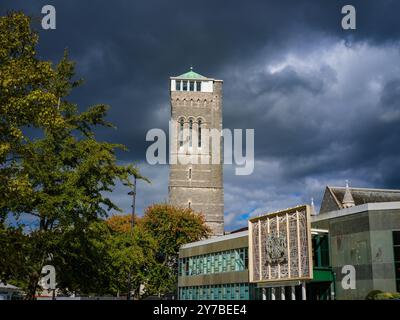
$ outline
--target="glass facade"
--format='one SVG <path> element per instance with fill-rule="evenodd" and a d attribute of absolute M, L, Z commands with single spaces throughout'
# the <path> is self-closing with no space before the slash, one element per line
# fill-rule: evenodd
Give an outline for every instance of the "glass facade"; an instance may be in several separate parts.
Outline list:
<path fill-rule="evenodd" d="M 257 289 L 256 286 L 257 285 L 245 283 L 235 283 L 231 284 L 211 285 L 206 286 L 184 287 L 179 288 L 179 299 L 182 300 L 257 300 L 261 299 L 261 290 Z"/>
<path fill-rule="evenodd" d="M 393 241 L 394 253 L 395 273 L 396 280 L 397 292 L 400 292 L 400 231 L 393 231 Z"/>
<path fill-rule="evenodd" d="M 312 239 L 313 257 L 313 266 L 316 267 L 330 267 L 329 250 L 329 239 L 327 234 L 322 234 L 324 235 L 313 235 Z"/>
<path fill-rule="evenodd" d="M 214 275 L 206 281 L 200 284 L 206 283 L 209 285 L 189 285 L 193 282 L 186 282 L 188 285 L 179 287 L 179 299 L 184 300 L 261 300 L 263 290 L 256 283 L 242 282 L 246 280 L 240 278 L 241 274 L 237 277 L 229 275 L 224 279 L 233 279 L 232 283 L 221 283 L 218 274 L 248 271 L 248 247 L 242 247 L 229 250 L 200 255 L 191 256 L 179 259 L 178 272 L 180 277 L 188 277 Z M 312 236 L 314 276 L 314 279 L 307 283 L 307 299 L 314 300 L 326 300 L 333 299 L 331 286 L 334 280 L 332 269 L 330 265 L 329 240 L 329 235 L 320 233 Z M 275 288 L 274 299 L 279 300 L 283 296 L 281 290 L 285 290 L 284 296 L 286 300 L 292 300 L 292 287 L 283 282 L 281 287 Z M 394 234 L 395 252 L 400 253 L 400 233 Z M 302 299 L 302 291 L 300 285 L 294 286 L 295 299 L 298 300 Z M 273 293 L 272 288 L 266 288 L 264 297 L 268 300 L 272 299 Z M 396 265 L 399 275 L 400 271 L 400 260 Z"/>
<path fill-rule="evenodd" d="M 248 247 L 240 248 L 207 254 L 188 257 L 179 259 L 179 277 L 218 274 L 228 272 L 238 272 L 248 270 Z M 179 289 L 179 299 L 184 300 L 252 300 L 260 298 L 261 291 L 257 288 L 256 284 L 251 284 L 247 283 L 231 283 L 181 287 Z"/>
<path fill-rule="evenodd" d="M 225 272 L 240 271 L 248 270 L 248 248 L 242 248 L 208 254 L 179 259 L 179 276 L 188 276 L 212 274 Z"/>

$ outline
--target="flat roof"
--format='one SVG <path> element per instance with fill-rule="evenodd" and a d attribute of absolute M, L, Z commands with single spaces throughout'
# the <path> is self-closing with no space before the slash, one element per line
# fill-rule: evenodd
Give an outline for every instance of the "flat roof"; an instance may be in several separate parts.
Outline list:
<path fill-rule="evenodd" d="M 354 214 L 368 211 L 387 210 L 391 210 L 400 209 L 400 202 L 378 202 L 376 203 L 368 203 L 360 205 L 342 209 L 323 213 L 315 216 L 311 216 L 311 223 L 330 219 Z"/>
<path fill-rule="evenodd" d="M 19 290 L 19 288 L 13 285 L 9 284 L 5 284 L 2 282 L 0 282 L 0 289 L 17 290 Z"/>
<path fill-rule="evenodd" d="M 371 188 L 353 187 L 349 187 L 350 191 L 354 190 L 367 191 L 384 192 L 393 192 L 400 193 L 400 189 L 389 189 L 375 188 Z M 346 187 L 341 186 L 327 186 L 334 189 L 346 189 Z"/>
<path fill-rule="evenodd" d="M 218 242 L 225 241 L 237 238 L 246 237 L 248 236 L 248 230 L 240 232 L 239 232 L 221 236 L 216 237 L 198 241 L 190 243 L 183 245 L 179 248 L 184 249 L 185 249 L 204 245 Z"/>

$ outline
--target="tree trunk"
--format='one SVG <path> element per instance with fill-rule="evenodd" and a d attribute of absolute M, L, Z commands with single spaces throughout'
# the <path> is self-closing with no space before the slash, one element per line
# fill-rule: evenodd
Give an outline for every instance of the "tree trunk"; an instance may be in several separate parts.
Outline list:
<path fill-rule="evenodd" d="M 39 277 L 39 273 L 35 272 L 34 272 L 29 276 L 28 285 L 26 292 L 25 300 L 36 300 L 36 294 L 38 287 Z"/>

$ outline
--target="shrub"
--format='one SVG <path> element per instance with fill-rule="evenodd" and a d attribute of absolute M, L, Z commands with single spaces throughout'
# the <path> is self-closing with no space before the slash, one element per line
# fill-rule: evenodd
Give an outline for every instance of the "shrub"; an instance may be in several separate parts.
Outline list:
<path fill-rule="evenodd" d="M 377 295 L 380 294 L 384 293 L 380 290 L 373 290 L 371 291 L 367 294 L 367 295 L 365 299 L 368 300 L 375 300 Z"/>
<path fill-rule="evenodd" d="M 368 293 L 365 299 L 368 300 L 383 300 L 400 299 L 400 293 L 397 293 L 383 292 L 380 290 L 372 290 L 372 291 Z"/>
<path fill-rule="evenodd" d="M 396 299 L 400 299 L 400 293 L 380 293 L 375 296 L 375 300 L 387 300 Z"/>

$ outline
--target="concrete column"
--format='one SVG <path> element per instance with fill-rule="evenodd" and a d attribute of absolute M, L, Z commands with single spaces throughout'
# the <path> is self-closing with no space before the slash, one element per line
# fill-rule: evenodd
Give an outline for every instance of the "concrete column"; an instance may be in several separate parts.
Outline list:
<path fill-rule="evenodd" d="M 275 293 L 275 289 L 273 286 L 271 289 L 271 300 L 276 300 Z"/>
<path fill-rule="evenodd" d="M 291 286 L 291 300 L 296 300 L 295 287 L 296 286 Z"/>
<path fill-rule="evenodd" d="M 262 288 L 262 300 L 267 300 L 267 291 L 266 293 L 267 289 L 266 288 Z"/>
<path fill-rule="evenodd" d="M 307 299 L 306 294 L 306 288 L 305 283 L 304 281 L 301 285 L 302 289 L 302 300 L 306 300 Z"/>
<path fill-rule="evenodd" d="M 286 300 L 285 293 L 285 287 L 284 286 L 280 288 L 281 294 L 281 300 Z"/>

